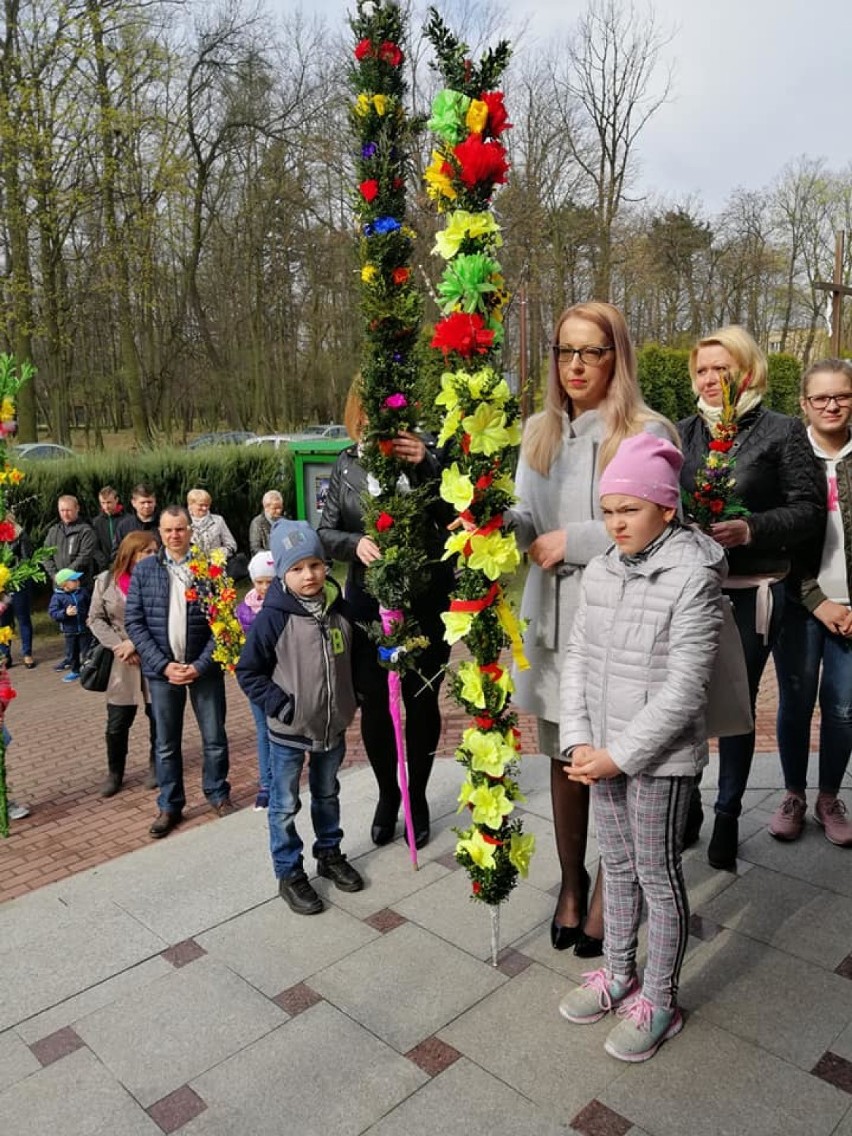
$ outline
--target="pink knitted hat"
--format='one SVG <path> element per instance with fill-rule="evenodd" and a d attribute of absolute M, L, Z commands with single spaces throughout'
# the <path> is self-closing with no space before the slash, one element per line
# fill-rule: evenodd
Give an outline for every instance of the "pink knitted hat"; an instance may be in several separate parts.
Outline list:
<path fill-rule="evenodd" d="M 599 495 L 618 494 L 648 500 L 668 508 L 676 508 L 680 498 L 679 474 L 684 462 L 683 453 L 670 441 L 645 432 L 641 432 L 624 439 L 600 478 Z"/>

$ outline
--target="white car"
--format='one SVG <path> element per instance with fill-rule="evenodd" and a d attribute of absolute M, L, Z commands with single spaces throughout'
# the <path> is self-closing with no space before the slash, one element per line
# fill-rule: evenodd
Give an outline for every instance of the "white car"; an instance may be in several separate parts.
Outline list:
<path fill-rule="evenodd" d="M 292 433 L 288 434 L 272 434 L 262 435 L 246 440 L 245 446 L 262 446 L 277 449 L 286 448 L 289 442 L 296 440 L 303 440 L 311 436 L 303 433 Z"/>

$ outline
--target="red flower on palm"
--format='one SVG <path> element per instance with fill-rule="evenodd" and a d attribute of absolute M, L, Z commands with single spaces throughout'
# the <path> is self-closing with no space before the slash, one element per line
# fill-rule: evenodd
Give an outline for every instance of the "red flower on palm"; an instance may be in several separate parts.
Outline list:
<path fill-rule="evenodd" d="M 488 107 L 487 129 L 494 138 L 507 129 L 511 128 L 512 124 L 508 120 L 508 116 L 504 104 L 504 92 L 497 91 L 483 93 L 479 97 Z"/>
<path fill-rule="evenodd" d="M 493 344 L 494 334 L 492 330 L 485 328 L 483 317 L 478 313 L 453 313 L 437 323 L 430 346 L 442 351 L 446 355 L 453 351 L 465 357 L 475 354 L 486 354 Z"/>
<path fill-rule="evenodd" d="M 506 180 L 508 165 L 505 149 L 501 143 L 492 140 L 484 141 L 479 134 L 471 134 L 466 140 L 455 147 L 453 152 L 460 165 L 459 176 L 467 188 L 473 188 L 484 183 L 489 184 L 503 184 Z"/>

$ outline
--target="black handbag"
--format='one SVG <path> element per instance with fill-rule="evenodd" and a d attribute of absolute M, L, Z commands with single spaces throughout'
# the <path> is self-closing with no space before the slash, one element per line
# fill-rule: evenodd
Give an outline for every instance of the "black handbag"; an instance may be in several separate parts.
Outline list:
<path fill-rule="evenodd" d="M 80 664 L 80 685 L 87 691 L 103 693 L 108 687 L 114 656 L 113 650 L 96 641 Z"/>

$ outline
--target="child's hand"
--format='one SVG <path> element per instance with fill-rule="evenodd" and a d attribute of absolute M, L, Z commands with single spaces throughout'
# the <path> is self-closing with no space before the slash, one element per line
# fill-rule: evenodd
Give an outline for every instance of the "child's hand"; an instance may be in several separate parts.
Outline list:
<path fill-rule="evenodd" d="M 596 749 L 590 746 L 578 746 L 572 752 L 571 758 L 572 764 L 565 769 L 570 779 L 588 785 L 602 779 L 609 779 L 618 776 L 621 772 L 606 749 Z"/>
<path fill-rule="evenodd" d="M 66 610 L 66 615 L 71 616 L 75 616 L 77 613 L 77 606 L 72 604 L 67 606 L 65 610 Z"/>

